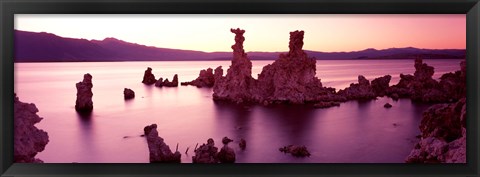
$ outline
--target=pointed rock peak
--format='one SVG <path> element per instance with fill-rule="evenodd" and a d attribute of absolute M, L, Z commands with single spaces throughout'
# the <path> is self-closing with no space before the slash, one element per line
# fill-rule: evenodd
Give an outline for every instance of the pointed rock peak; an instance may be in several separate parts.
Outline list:
<path fill-rule="evenodd" d="M 300 31 L 296 30 L 297 31 L 290 32 L 289 52 L 289 55 L 292 56 L 298 56 L 304 54 L 303 50 L 302 49 L 303 45 L 304 31 Z"/>

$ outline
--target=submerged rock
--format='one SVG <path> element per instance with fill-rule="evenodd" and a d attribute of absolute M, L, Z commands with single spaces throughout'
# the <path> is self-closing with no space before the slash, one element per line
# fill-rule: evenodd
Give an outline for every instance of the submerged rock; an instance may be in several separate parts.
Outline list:
<path fill-rule="evenodd" d="M 214 140 L 211 138 L 207 140 L 207 144 L 204 144 L 202 145 L 198 148 L 194 150 L 195 152 L 195 156 L 192 157 L 192 162 L 195 163 L 218 163 L 219 161 L 218 156 L 217 158 L 218 153 L 218 149 L 219 148 L 215 147 Z"/>
<path fill-rule="evenodd" d="M 135 97 L 135 94 L 133 90 L 126 88 L 125 87 L 123 94 L 124 92 L 124 99 L 131 99 Z"/>
<path fill-rule="evenodd" d="M 170 149 L 169 146 L 164 143 L 164 139 L 158 136 L 157 127 L 156 123 L 148 126 L 147 125 L 144 129 L 144 133 L 147 140 L 149 151 L 149 158 L 151 163 L 180 163 L 181 161 L 181 156 L 180 152 L 176 151 L 174 154 Z"/>
<path fill-rule="evenodd" d="M 299 157 L 309 157 L 311 155 L 310 153 L 305 146 L 289 145 L 290 146 L 285 146 L 281 148 L 279 148 L 279 151 L 286 153 L 290 153 L 292 156 Z"/>
<path fill-rule="evenodd" d="M 77 112 L 84 113 L 90 113 L 93 109 L 93 103 L 92 99 L 93 95 L 92 90 L 93 85 L 92 82 L 92 76 L 88 73 L 84 75 L 83 81 L 77 83 L 76 85 L 77 91 L 75 108 Z"/>
<path fill-rule="evenodd" d="M 144 72 L 144 76 L 142 82 L 143 83 L 147 85 L 151 85 L 156 83 L 156 81 L 155 77 L 152 73 L 152 68 L 148 67 L 146 71 Z"/>
<path fill-rule="evenodd" d="M 30 104 L 21 102 L 15 93 L 14 98 L 14 133 L 13 142 L 14 152 L 13 163 L 43 163 L 43 161 L 39 159 L 35 158 L 38 152 L 42 152 L 45 148 L 49 141 L 48 133 L 34 126 L 36 124 L 40 122 L 43 118 L 39 117 L 36 113 L 39 111 L 36 106 L 32 103 Z"/>
<path fill-rule="evenodd" d="M 247 146 L 246 141 L 245 139 L 244 141 L 243 137 L 241 140 L 240 138 L 239 147 L 243 150 L 247 149 L 246 148 L 246 144 Z"/>
<path fill-rule="evenodd" d="M 391 108 L 393 106 L 389 103 L 385 103 L 384 106 L 386 108 Z"/>
<path fill-rule="evenodd" d="M 341 103 L 332 101 L 329 101 L 325 102 L 319 102 L 313 105 L 314 108 L 327 108 L 336 106 L 340 106 L 340 104 Z"/>
<path fill-rule="evenodd" d="M 466 99 L 464 98 L 455 103 L 447 104 L 438 104 L 431 107 L 426 111 L 424 112 L 420 127 L 421 135 L 421 140 L 416 144 L 414 148 L 406 159 L 406 163 L 466 163 L 466 125 L 464 121 L 466 114 Z"/>

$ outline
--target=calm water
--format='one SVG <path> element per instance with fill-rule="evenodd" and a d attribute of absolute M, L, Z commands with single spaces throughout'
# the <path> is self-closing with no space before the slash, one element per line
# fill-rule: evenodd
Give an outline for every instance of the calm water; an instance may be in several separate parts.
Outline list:
<path fill-rule="evenodd" d="M 44 119 L 36 126 L 48 132 L 50 140 L 43 152 L 36 156 L 48 163 L 92 162 L 97 163 L 149 163 L 148 145 L 142 135 L 144 126 L 157 123 L 159 134 L 172 149 L 179 143 L 179 150 L 182 154 L 182 162 L 189 163 L 196 143 L 203 144 L 211 136 L 220 147 L 222 137 L 227 136 L 235 140 L 242 138 L 247 140 L 247 149 L 241 152 L 236 141 L 229 146 L 235 149 L 237 156 L 237 162 L 250 163 L 278 162 L 285 163 L 356 163 L 361 162 L 372 163 L 385 162 L 402 163 L 413 147 L 422 113 L 429 105 L 414 104 L 405 98 L 395 102 L 388 98 L 365 102 L 352 101 L 344 103 L 339 107 L 324 109 L 314 109 L 303 106 L 245 106 L 230 104 L 217 104 L 212 101 L 212 89 L 189 86 L 180 86 L 176 88 L 159 88 L 152 86 L 145 86 L 141 82 L 145 68 L 151 66 L 156 77 L 171 78 L 177 73 L 181 82 L 195 79 L 201 69 L 222 65 L 226 73 L 231 61 L 210 61 L 192 62 L 107 62 L 85 63 L 15 63 L 15 90 L 21 101 L 35 103 L 40 110 L 39 115 Z M 317 61 L 317 75 L 324 85 L 341 89 L 353 82 L 357 82 L 357 75 L 362 74 L 369 80 L 387 74 L 393 75 L 391 85 L 398 82 L 400 73 L 414 74 L 413 60 L 358 61 L 343 60 L 339 61 Z M 75 111 L 76 88 L 75 84 L 83 79 L 83 73 L 89 73 L 93 75 L 94 110 L 91 117 L 79 117 Z M 435 79 L 443 73 L 459 70 L 459 60 L 424 60 L 435 68 Z M 290 144 L 306 145 L 312 154 L 310 158 L 296 158 L 278 151 L 278 148 Z M 253 75 L 255 79 L 263 66 L 273 61 L 253 61 Z M 136 92 L 136 98 L 127 102 L 123 98 L 123 88 L 131 88 Z M 394 106 L 390 109 L 382 108 L 387 101 Z M 189 154 L 184 154 L 186 148 L 190 147 Z"/>

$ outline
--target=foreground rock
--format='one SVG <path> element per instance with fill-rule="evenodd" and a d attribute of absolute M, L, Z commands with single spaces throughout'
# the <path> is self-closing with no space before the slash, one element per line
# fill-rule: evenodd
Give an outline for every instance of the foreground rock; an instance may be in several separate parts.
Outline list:
<path fill-rule="evenodd" d="M 421 135 L 421 140 L 416 144 L 414 148 L 406 159 L 407 163 L 466 163 L 466 121 L 465 123 L 466 115 L 466 99 L 464 98 L 455 103 L 447 104 L 438 104 L 431 107 L 426 111 L 424 112 L 420 127 Z"/>
<path fill-rule="evenodd" d="M 219 162 L 218 155 L 218 149 L 219 148 L 215 147 L 214 140 L 210 138 L 210 139 L 207 140 L 207 144 L 204 144 L 202 145 L 198 148 L 194 150 L 195 154 L 196 155 L 192 157 L 192 162 L 195 163 L 217 163 Z"/>
<path fill-rule="evenodd" d="M 174 154 L 170 149 L 169 146 L 164 143 L 164 139 L 158 136 L 157 127 L 156 123 L 148 126 L 147 125 L 144 129 L 144 133 L 147 140 L 149 151 L 149 158 L 151 163 L 180 163 L 181 161 L 181 156 L 180 152 L 176 151 Z"/>
<path fill-rule="evenodd" d="M 133 99 L 135 96 L 135 94 L 133 90 L 126 88 L 125 87 L 123 94 L 124 92 L 124 99 Z"/>
<path fill-rule="evenodd" d="M 147 70 L 145 70 L 142 82 L 143 83 L 147 85 L 151 85 L 156 83 L 156 81 L 155 77 L 152 73 L 152 68 L 148 67 Z"/>
<path fill-rule="evenodd" d="M 220 162 L 223 163 L 234 163 L 236 159 L 234 150 L 232 148 L 228 147 L 228 144 L 234 140 L 229 139 L 228 137 L 224 137 L 222 140 L 222 142 L 224 145 L 221 149 L 217 156 Z"/>
<path fill-rule="evenodd" d="M 14 98 L 14 139 L 13 143 L 14 151 L 14 158 L 13 156 L 14 163 L 43 163 L 43 161 L 39 159 L 35 158 L 38 152 L 42 152 L 49 141 L 49 137 L 46 131 L 41 130 L 34 126 L 34 124 L 39 123 L 43 118 L 39 117 L 36 113 L 39 111 L 35 105 L 21 102 L 15 93 Z"/>
<path fill-rule="evenodd" d="M 181 85 L 190 85 L 195 86 L 200 88 L 203 87 L 213 87 L 215 83 L 216 78 L 218 78 L 222 77 L 223 73 L 223 71 L 221 68 L 221 66 L 220 66 L 215 69 L 215 73 L 214 75 L 213 69 L 209 68 L 205 70 L 201 70 L 198 77 L 194 80 L 189 82 L 182 82 Z"/>
<path fill-rule="evenodd" d="M 93 95 L 92 90 L 93 85 L 92 82 L 92 76 L 88 73 L 84 75 L 83 81 L 79 82 L 76 84 L 77 94 L 75 108 L 77 112 L 84 113 L 90 113 L 93 109 L 93 103 L 92 99 Z"/>
<path fill-rule="evenodd" d="M 305 146 L 289 145 L 290 146 L 285 146 L 281 148 L 279 148 L 279 151 L 286 153 L 290 153 L 292 156 L 299 157 L 309 157 L 311 155 Z"/>

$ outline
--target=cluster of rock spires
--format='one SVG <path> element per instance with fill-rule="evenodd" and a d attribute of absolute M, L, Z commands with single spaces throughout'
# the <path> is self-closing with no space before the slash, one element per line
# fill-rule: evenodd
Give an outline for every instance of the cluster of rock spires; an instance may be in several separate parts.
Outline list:
<path fill-rule="evenodd" d="M 76 84 L 77 94 L 75 108 L 77 112 L 84 113 L 90 113 L 93 109 L 93 103 L 92 99 L 93 95 L 92 90 L 93 85 L 92 82 L 92 76 L 88 73 L 84 75 L 83 81 L 79 82 Z"/>
<path fill-rule="evenodd" d="M 420 59 L 416 59 L 414 66 L 416 70 L 414 75 L 400 75 L 401 79 L 399 83 L 390 87 L 389 84 L 392 77 L 388 75 L 373 79 L 371 83 L 362 75 L 358 75 L 358 83 L 353 83 L 348 87 L 337 92 L 334 88 L 323 87 L 321 81 L 316 76 L 316 59 L 309 56 L 302 50 L 304 31 L 290 31 L 289 53 L 280 54 L 279 58 L 271 64 L 264 66 L 257 80 L 251 76 L 252 64 L 243 48 L 245 30 L 238 29 L 230 29 L 235 35 L 235 43 L 232 47 L 233 51 L 233 57 L 232 62 L 225 76 L 212 74 L 212 70 L 203 70 L 193 85 L 213 85 L 213 100 L 225 100 L 238 103 L 247 102 L 260 103 L 266 105 L 274 103 L 292 103 L 297 104 L 314 103 L 314 107 L 323 108 L 338 106 L 343 102 L 350 100 L 370 100 L 379 97 L 388 96 L 394 99 L 403 98 L 410 98 L 414 101 L 427 102 L 452 102 L 458 100 L 466 94 L 465 79 L 465 62 L 461 63 L 461 71 L 445 74 L 441 77 L 439 82 L 432 78 L 434 72 L 434 68 L 426 64 Z"/>
<path fill-rule="evenodd" d="M 222 76 L 215 80 L 213 98 L 216 100 L 226 100 L 238 103 L 247 102 L 255 102 L 264 104 L 279 103 L 302 103 L 316 101 L 333 101 L 341 99 L 334 94 L 335 89 L 322 87 L 321 80 L 315 77 L 316 69 L 316 60 L 307 56 L 307 54 L 302 50 L 304 31 L 295 31 L 290 33 L 289 53 L 285 54 L 281 54 L 275 62 L 264 67 L 262 71 L 258 76 L 258 80 L 251 77 L 252 64 L 243 48 L 243 43 L 245 39 L 243 35 L 245 31 L 237 28 L 230 31 L 235 34 L 235 43 L 232 47 L 233 51 L 233 56 L 232 63 L 227 71 L 226 76 Z"/>
<path fill-rule="evenodd" d="M 36 106 L 32 103 L 30 104 L 21 102 L 15 93 L 14 98 L 14 163 L 43 163 L 43 161 L 39 159 L 35 158 L 36 154 L 44 150 L 46 145 L 49 141 L 48 133 L 34 126 L 34 124 L 39 123 L 43 118 L 39 117 L 36 113 L 39 111 Z"/>
<path fill-rule="evenodd" d="M 198 77 L 194 80 L 189 82 L 182 82 L 181 85 L 186 86 L 186 85 L 190 85 L 195 86 L 200 88 L 205 87 L 213 87 L 217 79 L 223 76 L 223 70 L 221 66 L 218 66 L 213 72 L 213 69 L 209 68 L 205 70 L 201 70 Z"/>
<path fill-rule="evenodd" d="M 144 75 L 142 82 L 143 83 L 147 85 L 153 85 L 153 84 L 157 87 L 178 87 L 178 76 L 176 73 L 174 76 L 171 82 L 167 79 L 163 80 L 164 79 L 160 77 L 158 80 L 156 79 L 152 72 L 152 68 L 148 67 L 147 66 L 147 70 L 145 70 Z"/>
<path fill-rule="evenodd" d="M 416 68 L 414 75 L 405 75 L 401 74 L 399 83 L 388 88 L 386 94 L 394 99 L 403 98 L 410 98 L 414 101 L 423 102 L 434 102 L 438 103 L 447 102 L 454 102 L 466 96 L 466 62 L 464 61 L 460 62 L 460 70 L 453 73 L 446 73 L 440 77 L 440 82 L 432 78 L 434 71 L 434 67 L 429 66 L 420 59 L 416 59 L 414 67 Z"/>
<path fill-rule="evenodd" d="M 149 150 L 149 154 L 150 162 L 153 163 L 180 163 L 181 161 L 181 155 L 179 151 L 178 150 L 174 153 L 170 150 L 169 146 L 164 143 L 164 139 L 158 136 L 157 127 L 156 123 L 148 126 L 147 125 L 144 129 L 144 133 L 147 140 L 147 142 Z"/>

